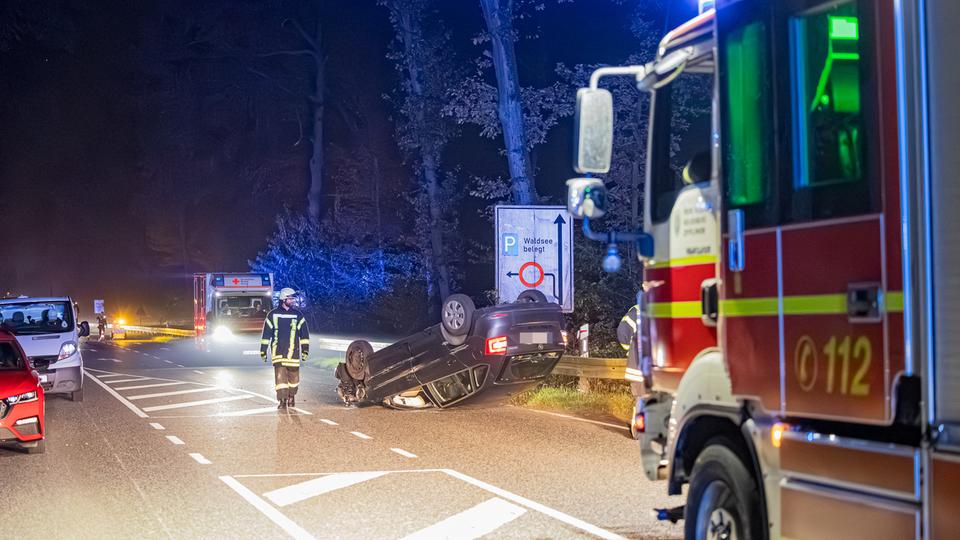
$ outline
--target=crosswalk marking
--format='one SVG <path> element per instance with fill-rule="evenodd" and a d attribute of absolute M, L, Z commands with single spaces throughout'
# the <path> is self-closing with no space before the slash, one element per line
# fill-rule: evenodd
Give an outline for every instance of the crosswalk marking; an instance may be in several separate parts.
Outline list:
<path fill-rule="evenodd" d="M 241 416 L 260 414 L 266 413 L 276 412 L 277 408 L 274 406 L 259 408 L 236 411 L 222 412 L 212 416 L 224 417 Z"/>
<path fill-rule="evenodd" d="M 170 435 L 166 436 L 166 437 L 169 441 L 175 445 L 185 445 L 185 442 L 176 436 Z"/>
<path fill-rule="evenodd" d="M 135 400 L 146 399 L 170 396 L 212 391 L 221 389 L 217 387 L 203 387 L 199 388 L 195 388 L 184 390 L 137 395 L 133 396 L 126 396 L 131 401 Z"/>
<path fill-rule="evenodd" d="M 202 454 L 198 453 L 189 453 L 190 457 L 191 457 L 200 464 L 204 465 L 208 465 L 212 463 L 212 462 L 205 458 Z"/>
<path fill-rule="evenodd" d="M 449 539 L 467 540 L 479 538 L 494 531 L 524 514 L 528 510 L 497 497 L 494 497 L 469 509 L 407 536 L 402 540 L 426 540 Z"/>
<path fill-rule="evenodd" d="M 186 402 L 148 407 L 143 408 L 142 411 L 149 412 L 197 406 L 213 404 L 232 401 L 246 399 L 250 399 L 254 397 L 250 395 L 237 395 L 234 396 L 210 399 L 206 400 Z"/>
<path fill-rule="evenodd" d="M 147 377 L 141 377 L 137 378 L 132 378 L 116 380 L 105 381 L 106 383 L 111 384 L 117 384 L 121 383 L 141 381 L 152 380 L 151 378 Z"/>
<path fill-rule="evenodd" d="M 150 423 L 151 427 L 152 427 L 156 430 L 165 430 L 165 429 L 161 424 L 157 423 Z"/>
<path fill-rule="evenodd" d="M 128 375 L 122 374 L 108 374 L 106 375 L 98 375 L 97 378 L 100 379 L 104 379 L 118 377 L 123 377 Z"/>
<path fill-rule="evenodd" d="M 331 474 L 268 492 L 263 495 L 275 504 L 282 507 L 340 489 L 354 485 L 386 475 L 388 472 L 373 471 L 369 472 L 360 472 Z"/>
<path fill-rule="evenodd" d="M 120 387 L 115 388 L 115 390 L 127 390 L 142 389 L 160 387 L 179 385 L 190 384 L 196 384 L 198 383 L 184 382 L 177 381 L 175 382 L 153 383 L 151 384 Z"/>

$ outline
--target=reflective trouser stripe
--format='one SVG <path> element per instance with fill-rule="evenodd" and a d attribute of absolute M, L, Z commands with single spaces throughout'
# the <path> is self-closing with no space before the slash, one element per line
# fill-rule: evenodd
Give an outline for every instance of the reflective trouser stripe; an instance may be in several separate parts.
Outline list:
<path fill-rule="evenodd" d="M 300 345 L 309 345 L 309 339 L 301 339 L 300 341 Z"/>
<path fill-rule="evenodd" d="M 296 325 L 290 323 L 290 334 L 289 339 L 288 358 L 292 358 L 294 353 L 295 340 L 296 334 Z"/>
<path fill-rule="evenodd" d="M 269 339 L 261 339 L 260 343 L 263 345 L 269 345 L 270 341 Z"/>

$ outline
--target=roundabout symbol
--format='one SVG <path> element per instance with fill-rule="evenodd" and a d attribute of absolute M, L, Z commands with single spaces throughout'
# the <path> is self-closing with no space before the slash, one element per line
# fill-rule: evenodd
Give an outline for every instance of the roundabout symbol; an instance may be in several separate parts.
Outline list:
<path fill-rule="evenodd" d="M 518 274 L 519 281 L 526 287 L 531 288 L 536 288 L 543 282 L 545 275 L 543 267 L 536 262 L 532 261 L 523 264 L 520 268 Z M 533 267 L 539 275 L 533 282 L 529 282 L 525 279 L 524 274 L 527 269 Z"/>

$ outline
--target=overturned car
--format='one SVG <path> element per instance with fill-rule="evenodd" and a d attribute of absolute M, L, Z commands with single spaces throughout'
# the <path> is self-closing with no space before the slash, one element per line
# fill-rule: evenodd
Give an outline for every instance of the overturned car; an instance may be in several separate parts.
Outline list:
<path fill-rule="evenodd" d="M 559 305 L 548 302 L 542 292 L 530 290 L 521 293 L 516 302 L 477 309 L 470 298 L 461 294 L 452 295 L 443 303 L 441 323 L 375 352 L 367 341 L 354 341 L 348 346 L 345 361 L 337 366 L 336 375 L 340 382 L 336 392 L 345 403 L 379 403 L 391 408 L 414 409 L 433 407 L 445 408 L 469 399 L 473 403 L 502 399 L 540 381 L 549 375 L 563 354 L 567 339 L 563 314 Z"/>

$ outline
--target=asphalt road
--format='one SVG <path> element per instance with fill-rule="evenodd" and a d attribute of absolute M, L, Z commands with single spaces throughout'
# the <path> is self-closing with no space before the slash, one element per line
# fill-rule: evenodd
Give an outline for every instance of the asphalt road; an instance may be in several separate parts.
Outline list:
<path fill-rule="evenodd" d="M 82 347 L 87 371 L 82 403 L 48 395 L 46 409 L 47 451 L 35 456 L 0 448 L 0 492 L 5 500 L 0 515 L 0 531 L 10 538 L 421 538 L 672 538 L 682 536 L 681 526 L 655 521 L 650 509 L 682 503 L 664 496 L 664 484 L 647 482 L 639 467 L 637 447 L 623 429 L 510 406 L 407 412 L 374 407 L 346 409 L 337 401 L 332 364 L 341 352 L 319 351 L 313 364 L 304 368 L 296 410 L 277 412 L 272 389 L 272 369 L 260 361 L 251 342 L 202 350 L 191 340 L 87 343 Z"/>

